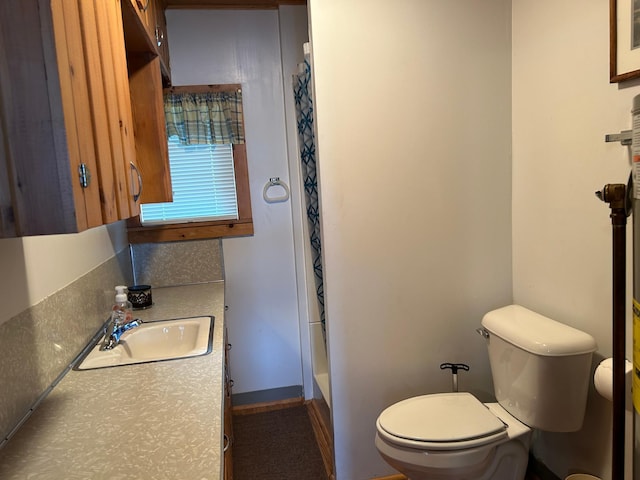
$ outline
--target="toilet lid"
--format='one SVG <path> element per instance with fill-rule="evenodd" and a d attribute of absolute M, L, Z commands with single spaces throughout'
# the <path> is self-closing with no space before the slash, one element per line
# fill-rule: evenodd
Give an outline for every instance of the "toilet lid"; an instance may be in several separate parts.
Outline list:
<path fill-rule="evenodd" d="M 421 442 L 432 444 L 437 448 L 439 443 L 444 448 L 456 448 L 455 444 L 465 444 L 465 448 L 471 444 L 484 444 L 507 435 L 505 424 L 482 403 L 472 395 L 466 392 L 453 392 L 449 393 L 427 395 L 410 398 L 397 403 L 384 410 L 378 418 L 378 427 L 385 433 L 401 443 L 403 439 L 410 443 Z"/>

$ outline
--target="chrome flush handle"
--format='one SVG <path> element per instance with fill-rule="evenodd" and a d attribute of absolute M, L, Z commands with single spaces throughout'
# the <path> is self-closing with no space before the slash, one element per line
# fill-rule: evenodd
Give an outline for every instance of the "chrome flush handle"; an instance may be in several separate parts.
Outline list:
<path fill-rule="evenodd" d="M 484 328 L 485 327 L 481 327 L 476 329 L 476 332 L 480 335 L 486 339 L 489 339 L 490 335 L 489 331 Z"/>

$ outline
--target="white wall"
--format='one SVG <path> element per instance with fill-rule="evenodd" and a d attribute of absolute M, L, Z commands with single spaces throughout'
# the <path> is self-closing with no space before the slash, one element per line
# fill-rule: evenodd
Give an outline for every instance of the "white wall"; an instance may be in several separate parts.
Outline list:
<path fill-rule="evenodd" d="M 297 135 L 297 125 L 292 75 L 298 70 L 298 65 L 304 61 L 303 45 L 308 41 L 308 22 L 306 6 L 293 6 L 281 5 L 278 10 L 279 18 L 284 95 L 291 198 L 293 234 L 295 257 L 298 310 L 304 391 L 306 400 L 314 397 L 310 321 L 319 321 L 319 313 L 315 293 L 313 266 L 309 243 L 304 192 L 301 176 L 300 158 Z"/>
<path fill-rule="evenodd" d="M 287 145 L 278 11 L 167 10 L 167 17 L 173 85 L 242 83 L 252 208 L 255 235 L 251 237 L 226 239 L 223 243 L 228 329 L 232 345 L 231 360 L 235 394 L 302 384 L 301 354 L 295 269 L 291 202 L 268 204 L 262 199 L 262 189 L 271 177 L 277 177 L 289 184 Z"/>
<path fill-rule="evenodd" d="M 9 239 L 0 239 L 0 303 L 4 306 L 0 312 L 0 324 L 73 282 L 113 256 L 127 246 L 126 232 L 124 222 L 118 222 L 107 227 L 99 227 L 77 234 L 39 236 Z"/>
<path fill-rule="evenodd" d="M 471 372 L 461 375 L 460 386 L 487 398 L 491 385 L 485 344 L 475 332 L 485 311 L 511 302 L 511 161 L 510 157 L 511 83 L 510 47 L 511 13 L 509 0 L 443 2 L 439 0 L 309 0 L 315 85 L 326 285 L 330 369 L 337 480 L 359 480 L 393 473 L 374 449 L 375 419 L 386 406 L 411 395 L 451 390 L 451 375 L 438 369 L 441 362 L 464 362 L 471 365 Z"/>
<path fill-rule="evenodd" d="M 604 143 L 604 135 L 631 128 L 632 97 L 640 93 L 637 81 L 622 85 L 609 84 L 608 64 L 609 56 L 608 2 L 572 0 L 513 0 L 513 201 L 514 301 L 588 332 L 596 338 L 601 356 L 611 356 L 611 226 L 609 206 L 596 199 L 593 193 L 607 183 L 626 183 L 629 172 L 628 149 L 617 143 Z M 592 391 L 589 398 L 587 417 L 582 431 L 570 435 L 544 434 L 537 438 L 534 453 L 561 478 L 572 468 L 610 479 L 610 426 L 611 405 Z"/>

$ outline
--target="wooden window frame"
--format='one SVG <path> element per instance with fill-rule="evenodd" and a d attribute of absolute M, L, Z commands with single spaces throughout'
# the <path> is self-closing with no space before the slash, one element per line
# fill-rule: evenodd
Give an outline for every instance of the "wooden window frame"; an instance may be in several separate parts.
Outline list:
<path fill-rule="evenodd" d="M 246 147 L 246 144 L 233 144 L 234 169 L 236 180 L 236 191 L 238 207 L 238 220 L 205 221 L 146 226 L 142 226 L 139 215 L 127 220 L 128 241 L 133 244 L 142 243 L 152 243 L 191 240 L 245 236 L 254 235 L 251 204 Z M 238 83 L 228 85 L 211 85 L 176 87 L 165 89 L 173 92 L 234 91 L 242 87 Z"/>

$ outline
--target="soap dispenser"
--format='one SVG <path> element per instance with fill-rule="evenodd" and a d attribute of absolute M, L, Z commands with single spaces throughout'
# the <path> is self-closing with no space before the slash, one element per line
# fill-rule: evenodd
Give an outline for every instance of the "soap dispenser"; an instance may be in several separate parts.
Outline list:
<path fill-rule="evenodd" d="M 128 323 L 132 320 L 132 304 L 128 300 L 125 286 L 120 285 L 115 287 L 116 294 L 111 316 L 111 323 L 115 325 L 122 325 Z"/>
<path fill-rule="evenodd" d="M 105 333 L 103 343 L 99 350 L 109 350 L 115 348 L 118 344 L 123 333 L 139 326 L 143 323 L 140 319 L 133 319 L 132 310 L 132 304 L 128 301 L 125 286 L 116 286 L 115 304 L 113 305 L 110 319 L 105 327 Z"/>

